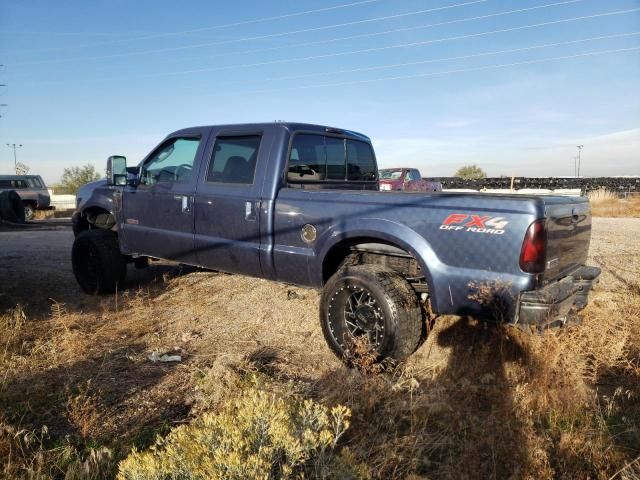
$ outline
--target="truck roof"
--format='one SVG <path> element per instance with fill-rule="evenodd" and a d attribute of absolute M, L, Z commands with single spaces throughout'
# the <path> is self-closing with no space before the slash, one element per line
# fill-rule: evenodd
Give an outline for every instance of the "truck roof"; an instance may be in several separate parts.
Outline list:
<path fill-rule="evenodd" d="M 3 180 L 14 180 L 19 179 L 36 178 L 40 178 L 40 175 L 29 174 L 21 175 L 12 174 L 9 174 L 5 175 L 0 175 L 0 179 Z"/>
<path fill-rule="evenodd" d="M 239 124 L 230 124 L 210 125 L 195 127 L 188 127 L 171 133 L 169 136 L 183 133 L 187 133 L 191 130 L 198 128 L 216 128 L 234 130 L 234 129 L 241 130 L 251 129 L 258 130 L 264 130 L 275 127 L 283 128 L 291 132 L 302 131 L 324 133 L 332 133 L 341 134 L 369 142 L 371 141 L 369 137 L 361 133 L 349 130 L 333 127 L 323 125 L 293 122 L 287 122 L 278 121 L 274 122 L 247 123 Z"/>

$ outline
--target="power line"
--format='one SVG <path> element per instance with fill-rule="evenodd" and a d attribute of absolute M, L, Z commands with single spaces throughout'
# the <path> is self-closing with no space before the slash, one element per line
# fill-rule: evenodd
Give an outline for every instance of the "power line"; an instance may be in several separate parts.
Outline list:
<path fill-rule="evenodd" d="M 607 35 L 584 38 L 560 42 L 541 44 L 518 48 L 475 53 L 473 54 L 445 57 L 408 62 L 373 66 L 367 67 L 329 71 L 299 75 L 294 75 L 248 80 L 241 83 L 250 83 L 253 81 L 276 81 L 292 79 L 308 78 L 322 76 L 338 75 L 340 74 L 365 72 L 395 68 L 406 67 L 456 60 L 460 60 L 527 51 L 546 48 L 571 45 L 588 42 L 609 39 L 630 37 L 640 35 L 640 31 Z M 103 78 L 99 80 L 109 80 Z"/>
<path fill-rule="evenodd" d="M 634 9 L 620 10 L 616 11 L 569 18 L 508 28 L 470 34 L 434 39 L 423 41 L 399 44 L 355 50 L 339 52 L 303 57 L 297 57 L 247 64 L 238 64 L 219 67 L 207 67 L 203 68 L 160 73 L 139 76 L 136 78 L 147 78 L 216 71 L 224 71 L 239 68 L 245 68 L 313 60 L 381 51 L 392 49 L 405 48 L 409 48 L 443 42 L 472 38 L 489 35 L 558 24 L 595 18 L 608 16 L 625 14 L 633 12 L 640 11 L 640 7 Z M 584 0 L 568 0 L 568 2 L 582 1 Z M 558 3 L 546 4 L 546 6 L 552 6 Z M 111 77 L 117 79 L 122 77 Z"/>
<path fill-rule="evenodd" d="M 170 32 L 162 34 L 156 34 L 138 38 L 141 39 L 158 38 L 162 37 L 175 36 L 213 30 L 258 23 L 289 18 L 306 15 L 329 11 L 378 2 L 379 0 L 362 0 L 362 1 L 310 10 L 299 12 L 255 19 L 224 24 L 219 25 L 188 30 L 177 32 Z"/>
<path fill-rule="evenodd" d="M 476 53 L 472 54 L 432 59 L 401 63 L 383 65 L 368 67 L 322 72 L 300 75 L 295 75 L 257 79 L 252 81 L 274 81 L 334 75 L 348 73 L 354 73 L 413 66 L 456 60 L 468 59 L 473 58 L 534 50 L 539 49 L 570 45 L 587 42 L 607 39 L 620 38 L 640 35 L 640 31 L 585 38 L 568 41 L 536 45 L 512 49 Z"/>
<path fill-rule="evenodd" d="M 259 90 L 240 93 L 243 95 L 259 93 L 315 88 L 344 86 L 368 83 L 373 83 L 387 81 L 421 78 L 458 73 L 463 73 L 528 65 L 575 58 L 610 54 L 635 51 L 640 51 L 640 46 L 634 47 L 587 52 L 579 54 L 570 55 L 546 58 L 534 60 L 492 65 L 477 67 L 425 73 L 387 77 L 331 83 L 317 84 L 290 87 L 286 88 Z"/>
<path fill-rule="evenodd" d="M 355 2 L 293 13 L 235 22 L 188 30 L 169 32 L 147 35 L 107 42 L 103 42 L 85 45 L 80 45 L 68 47 L 42 50 L 20 53 L 46 53 L 58 51 L 65 51 L 71 48 L 78 49 L 113 45 L 135 41 L 185 35 L 207 31 L 264 22 L 289 18 L 318 13 L 368 4 L 380 1 L 381 0 L 363 0 Z"/>
<path fill-rule="evenodd" d="M 235 52 L 228 52 L 206 57 L 209 58 L 215 58 L 224 56 L 250 54 L 294 48 L 305 46 L 310 46 L 336 42 L 346 40 L 351 40 L 404 32 L 460 23 L 496 17 L 525 12 L 557 6 L 578 3 L 586 0 L 567 0 L 564 1 L 513 10 L 498 12 L 479 16 L 421 25 L 369 33 L 319 40 L 308 42 L 297 43 L 294 45 L 287 45 Z"/>
<path fill-rule="evenodd" d="M 61 62 L 81 60 L 95 60 L 113 58 L 117 58 L 185 50 L 238 43 L 257 40 L 262 40 L 272 38 L 277 38 L 302 33 L 306 33 L 338 28 L 360 24 L 375 22 L 418 15 L 462 7 L 474 4 L 484 3 L 490 0 L 473 0 L 467 2 L 421 10 L 396 14 L 373 18 L 308 28 L 262 35 L 222 41 L 210 42 L 189 45 L 177 47 L 170 47 L 143 51 L 88 57 L 77 57 L 73 59 L 65 59 Z M 28 65 L 41 64 L 60 63 L 60 60 L 47 61 L 23 62 L 13 65 Z"/>
<path fill-rule="evenodd" d="M 632 11 L 640 10 L 638 9 L 626 10 L 569 18 L 548 22 L 539 23 L 483 32 L 451 37 L 447 37 L 419 42 L 392 45 L 351 51 L 341 52 L 305 57 L 292 58 L 249 64 L 240 64 L 218 67 L 210 67 L 197 69 L 158 73 L 134 76 L 133 78 L 149 78 L 215 71 L 229 70 L 239 68 L 245 68 L 301 61 L 307 61 L 336 56 L 350 55 L 397 48 L 409 48 L 423 45 L 476 37 L 526 29 L 593 18 L 602 16 L 622 14 Z M 595 37 L 575 41 L 575 43 L 586 41 L 635 35 L 635 32 L 627 34 L 616 34 L 611 36 Z M 102 81 L 119 80 L 121 77 L 102 77 L 96 80 Z M 433 60 L 417 61 L 415 64 L 429 63 Z M 461 59 L 467 56 L 452 57 L 449 59 Z M 410 66 L 413 62 L 397 66 Z M 477 54 L 479 56 L 489 55 L 493 53 Z M 373 70 L 378 67 L 369 67 Z M 433 61 L 446 61 L 446 59 Z M 37 85 L 37 82 L 29 85 Z M 470 58 L 476 55 L 471 55 Z"/>
<path fill-rule="evenodd" d="M 339 52 L 303 57 L 292 58 L 275 60 L 250 64 L 239 64 L 220 67 L 209 67 L 205 68 L 153 74 L 152 76 L 168 76 L 179 75 L 189 73 L 195 73 L 230 70 L 232 69 L 253 67 L 314 60 L 342 56 L 353 55 L 363 53 L 368 53 L 401 48 L 409 48 L 437 43 L 472 38 L 527 29 L 601 17 L 624 14 L 637 11 L 640 11 L 640 8 L 630 9 L 585 16 L 575 17 L 552 21 L 488 31 L 416 42 L 391 45 L 355 50 Z"/>
<path fill-rule="evenodd" d="M 105 37 L 122 36 L 122 33 L 118 32 L 66 32 L 44 31 L 6 31 L 6 29 L 3 33 L 11 35 L 39 35 L 62 36 L 98 36 Z M 83 46 L 72 46 L 64 48 L 64 50 L 71 48 L 79 48 Z M 128 39 L 129 40 L 134 40 L 139 37 L 135 36 Z M 22 53 L 29 53 L 27 52 L 19 52 Z M 36 53 L 31 51 L 30 53 Z M 141 33 L 137 35 L 142 35 Z"/>

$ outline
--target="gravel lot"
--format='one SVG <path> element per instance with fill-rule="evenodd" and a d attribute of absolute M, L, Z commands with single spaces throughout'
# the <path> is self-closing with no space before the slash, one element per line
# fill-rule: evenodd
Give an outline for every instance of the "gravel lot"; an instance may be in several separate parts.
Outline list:
<path fill-rule="evenodd" d="M 638 278 L 640 274 L 640 218 L 594 218 L 589 262 L 602 268 L 603 272 L 598 289 L 606 291 L 613 291 L 622 288 L 627 288 L 633 284 L 638 284 Z"/>
<path fill-rule="evenodd" d="M 96 299 L 83 294 L 77 284 L 72 272 L 70 255 L 74 238 L 70 222 L 58 221 L 49 222 L 45 221 L 36 226 L 9 228 L 0 225 L 0 304 L 0 311 L 14 307 L 18 304 L 22 305 L 30 316 L 48 313 L 53 300 L 81 308 L 88 304 L 96 304 Z M 128 287 L 135 287 L 169 271 L 175 271 L 177 267 L 165 265 L 158 265 L 146 270 L 136 270 L 130 266 Z"/>

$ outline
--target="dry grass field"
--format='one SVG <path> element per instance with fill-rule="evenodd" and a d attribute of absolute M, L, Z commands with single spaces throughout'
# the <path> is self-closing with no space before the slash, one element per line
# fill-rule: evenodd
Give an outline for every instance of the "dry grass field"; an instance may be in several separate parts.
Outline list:
<path fill-rule="evenodd" d="M 90 479 L 119 478 L 251 478 L 258 470 L 277 478 L 341 478 L 640 479 L 640 373 L 640 219 L 595 218 L 590 262 L 603 268 L 601 281 L 588 308 L 581 314 L 582 324 L 531 337 L 509 327 L 483 324 L 467 318 L 440 317 L 426 342 L 409 361 L 380 373 L 363 358 L 362 371 L 345 368 L 326 348 L 317 319 L 318 292 L 251 278 L 158 266 L 134 274 L 128 290 L 111 297 L 93 298 L 81 294 L 72 277 L 68 260 L 72 234 L 68 231 L 1 233 L 3 271 L 0 275 L 0 447 L 0 477 Z M 180 355 L 181 362 L 165 363 L 149 359 L 154 354 Z M 37 245 L 49 241 L 46 253 Z"/>
<path fill-rule="evenodd" d="M 597 217 L 627 217 L 640 218 L 640 198 L 637 194 L 626 199 L 620 199 L 615 195 L 603 190 L 590 192 L 589 196 L 592 208 L 592 214 Z"/>

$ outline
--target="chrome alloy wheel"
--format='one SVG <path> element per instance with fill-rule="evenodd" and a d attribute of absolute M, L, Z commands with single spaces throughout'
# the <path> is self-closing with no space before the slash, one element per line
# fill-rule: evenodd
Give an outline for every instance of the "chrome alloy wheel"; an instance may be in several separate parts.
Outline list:
<path fill-rule="evenodd" d="M 332 297 L 329 306 L 329 326 L 333 337 L 344 349 L 344 342 L 349 338 L 365 338 L 369 344 L 376 348 L 381 345 L 385 337 L 384 314 L 378 301 L 370 291 L 358 285 L 345 285 L 336 291 Z"/>

